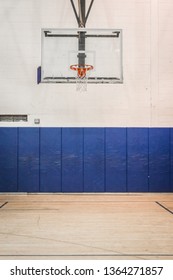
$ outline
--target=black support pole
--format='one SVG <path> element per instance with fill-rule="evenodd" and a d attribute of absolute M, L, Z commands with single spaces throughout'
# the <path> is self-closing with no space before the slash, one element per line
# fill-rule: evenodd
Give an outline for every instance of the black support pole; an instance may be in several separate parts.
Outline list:
<path fill-rule="evenodd" d="M 79 13 L 77 15 L 77 13 L 73 0 L 70 0 L 76 17 L 78 24 L 79 29 L 81 28 L 85 28 L 86 23 L 90 12 L 93 4 L 94 0 L 91 0 L 87 13 L 86 12 L 86 0 L 78 0 L 78 9 Z M 86 32 L 81 30 L 81 31 L 78 32 L 78 64 L 80 68 L 85 67 L 85 59 L 86 57 L 85 50 Z"/>
<path fill-rule="evenodd" d="M 79 32 L 78 49 L 79 53 L 78 54 L 78 63 L 79 67 L 84 67 L 85 65 L 85 60 L 86 56 L 85 51 L 85 36 L 86 32 L 84 31 Z M 81 28 L 85 27 L 85 17 L 86 1 L 84 0 L 78 0 L 79 10 L 79 28 Z"/>
<path fill-rule="evenodd" d="M 82 31 L 81 33 L 79 30 L 79 34 L 78 47 L 78 63 L 79 67 L 84 67 L 85 65 L 85 60 L 86 56 L 85 51 L 85 33 L 87 32 Z"/>

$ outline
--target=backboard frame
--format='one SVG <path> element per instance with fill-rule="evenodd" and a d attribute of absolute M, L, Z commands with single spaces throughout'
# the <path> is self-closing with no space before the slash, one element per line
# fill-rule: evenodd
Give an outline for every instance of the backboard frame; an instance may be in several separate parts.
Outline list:
<path fill-rule="evenodd" d="M 92 75 L 88 77 L 88 83 L 95 84 L 112 84 L 123 83 L 123 57 L 122 52 L 123 54 L 122 37 L 122 29 L 99 29 L 77 28 L 69 29 L 47 28 L 43 28 L 41 31 L 42 42 L 41 59 L 41 68 L 39 68 L 39 78 L 41 83 L 76 83 L 76 78 L 75 73 L 71 73 L 70 76 L 67 75 L 63 77 L 63 75 L 57 76 L 45 75 L 46 71 L 45 70 L 46 68 L 45 55 L 49 53 L 45 51 L 46 40 L 53 38 L 53 39 L 58 38 L 63 38 L 67 37 L 72 39 L 76 38 L 78 39 L 79 34 L 84 34 L 85 39 L 90 38 L 96 38 L 98 41 L 100 37 L 102 39 L 104 38 L 109 40 L 109 38 L 116 40 L 119 48 L 119 51 L 115 50 L 118 54 L 118 61 L 109 61 L 109 63 L 117 63 L 119 70 L 119 76 L 113 75 L 105 77 L 106 76 L 96 76 Z M 95 63 L 95 56 L 97 56 L 97 50 L 85 50 L 86 54 L 93 57 L 93 63 Z M 74 50 L 70 50 L 67 56 L 76 52 L 76 56 L 80 52 L 77 48 L 74 52 Z M 69 67 L 70 69 L 70 64 Z M 104 64 L 103 67 L 104 69 Z"/>

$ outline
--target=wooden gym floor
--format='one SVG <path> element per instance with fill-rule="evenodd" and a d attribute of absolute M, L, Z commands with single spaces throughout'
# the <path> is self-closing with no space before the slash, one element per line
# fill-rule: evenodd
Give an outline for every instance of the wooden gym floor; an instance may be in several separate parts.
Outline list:
<path fill-rule="evenodd" d="M 0 259 L 109 259 L 173 259 L 173 193 L 159 194 L 154 193 L 118 194 L 7 194 L 0 193 Z"/>

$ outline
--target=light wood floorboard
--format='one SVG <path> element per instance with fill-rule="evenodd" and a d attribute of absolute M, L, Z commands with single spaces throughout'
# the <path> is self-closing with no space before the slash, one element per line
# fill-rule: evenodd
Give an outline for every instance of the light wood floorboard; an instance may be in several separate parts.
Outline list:
<path fill-rule="evenodd" d="M 160 194 L 158 193 L 114 194 L 14 194 L 0 194 L 0 259 L 121 259 L 173 259 L 173 193 Z"/>

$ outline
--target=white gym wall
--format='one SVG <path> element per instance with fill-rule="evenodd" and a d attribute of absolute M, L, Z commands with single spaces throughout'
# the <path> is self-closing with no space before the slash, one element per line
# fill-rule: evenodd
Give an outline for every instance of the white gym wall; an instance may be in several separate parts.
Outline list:
<path fill-rule="evenodd" d="M 95 0 L 87 24 L 87 28 L 110 28 L 123 29 L 123 69 L 124 83 L 109 85 L 89 84 L 87 93 L 77 93 L 75 85 L 61 84 L 37 84 L 37 68 L 41 63 L 41 28 L 78 28 L 70 0 L 0 0 L 0 34 L 1 38 L 0 49 L 0 114 L 28 114 L 28 122 L 17 123 L 17 126 L 39 126 L 34 124 L 34 119 L 40 119 L 40 126 L 57 126 L 61 127 L 80 126 L 93 126 L 98 127 L 102 126 L 149 127 L 171 127 L 173 123 L 173 38 L 172 34 L 173 26 L 173 0 Z M 0 126 L 16 126 L 16 123 L 5 123 L 1 122 Z"/>

